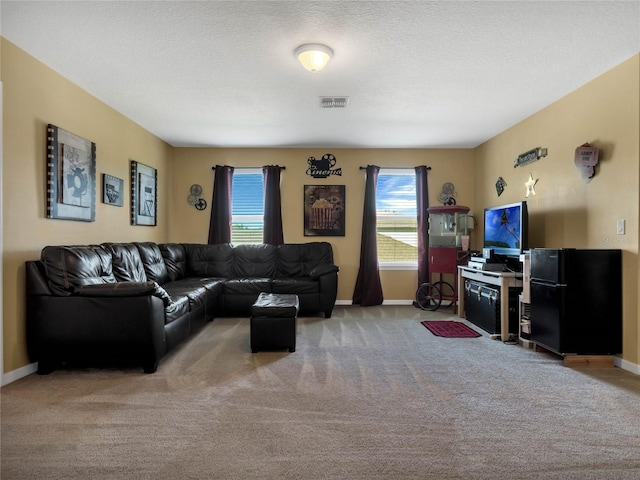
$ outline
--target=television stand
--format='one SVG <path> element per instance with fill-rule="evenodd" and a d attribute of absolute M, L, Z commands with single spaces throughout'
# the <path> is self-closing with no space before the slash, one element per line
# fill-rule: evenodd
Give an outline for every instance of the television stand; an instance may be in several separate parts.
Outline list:
<path fill-rule="evenodd" d="M 466 280 L 473 280 L 500 287 L 500 337 L 503 342 L 507 342 L 510 338 L 509 325 L 509 288 L 519 287 L 523 287 L 522 277 L 522 273 L 489 271 L 481 271 L 464 266 L 458 266 L 458 316 L 465 319 L 464 296 L 465 284 Z"/>

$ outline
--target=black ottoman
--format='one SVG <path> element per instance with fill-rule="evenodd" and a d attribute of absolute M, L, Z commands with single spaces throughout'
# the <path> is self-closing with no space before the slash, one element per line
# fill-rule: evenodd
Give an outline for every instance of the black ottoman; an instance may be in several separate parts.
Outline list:
<path fill-rule="evenodd" d="M 296 322 L 299 306 L 298 295 L 261 293 L 252 307 L 250 322 L 250 337 L 252 354 L 262 350 L 272 350 L 288 348 L 289 352 L 294 352 L 296 345 Z"/>

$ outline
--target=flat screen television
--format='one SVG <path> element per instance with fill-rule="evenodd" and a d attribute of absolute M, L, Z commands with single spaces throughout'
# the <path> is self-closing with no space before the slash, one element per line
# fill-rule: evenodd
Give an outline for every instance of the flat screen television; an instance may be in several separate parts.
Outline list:
<path fill-rule="evenodd" d="M 503 255 L 509 257 L 518 257 L 523 251 L 528 249 L 528 214 L 526 201 L 519 202 L 486 208 L 484 209 L 484 239 L 483 244 L 484 248 L 492 248 L 495 255 Z"/>

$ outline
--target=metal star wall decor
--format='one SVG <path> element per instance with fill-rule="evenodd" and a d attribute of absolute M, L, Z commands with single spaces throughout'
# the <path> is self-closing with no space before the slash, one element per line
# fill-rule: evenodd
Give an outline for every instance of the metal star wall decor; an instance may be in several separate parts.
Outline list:
<path fill-rule="evenodd" d="M 527 197 L 531 194 L 535 195 L 535 186 L 538 180 L 539 179 L 534 180 L 532 175 L 530 172 L 529 178 L 525 184 L 526 192 L 525 196 Z"/>

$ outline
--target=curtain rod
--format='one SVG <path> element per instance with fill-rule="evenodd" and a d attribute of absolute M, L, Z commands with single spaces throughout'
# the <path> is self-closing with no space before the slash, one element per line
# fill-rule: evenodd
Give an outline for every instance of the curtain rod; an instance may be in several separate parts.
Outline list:
<path fill-rule="evenodd" d="M 233 166 L 234 169 L 252 169 L 263 168 L 266 166 L 248 167 L 241 167 Z M 286 166 L 279 166 L 280 170 L 285 170 L 286 168 Z M 216 169 L 215 165 L 214 167 L 213 165 L 212 170 L 215 171 Z M 269 166 L 273 166 L 271 165 L 266 165 Z"/>
<path fill-rule="evenodd" d="M 412 168 L 417 168 L 415 167 L 380 167 L 378 168 L 385 169 L 402 169 L 404 170 Z M 367 168 L 367 166 L 360 166 L 359 169 L 362 170 L 366 170 Z M 430 169 L 432 168 L 427 166 L 426 169 L 428 170 L 432 170 Z"/>

